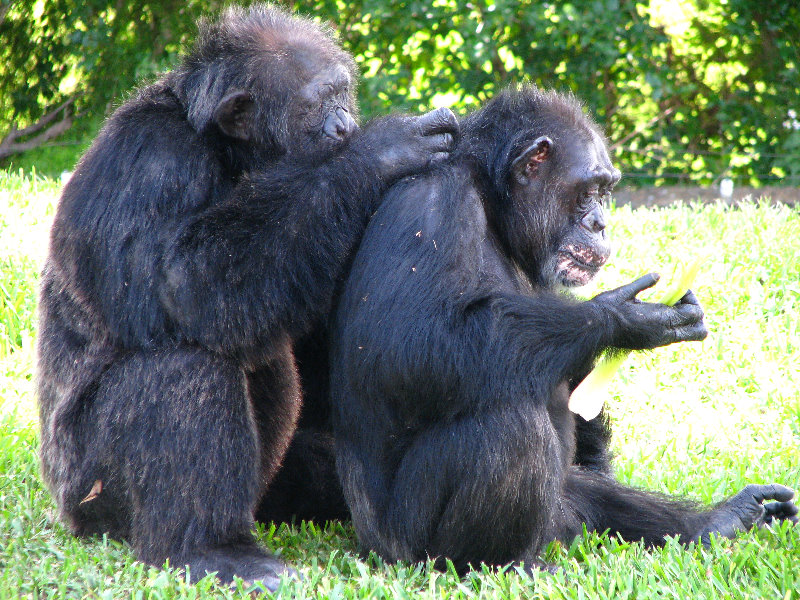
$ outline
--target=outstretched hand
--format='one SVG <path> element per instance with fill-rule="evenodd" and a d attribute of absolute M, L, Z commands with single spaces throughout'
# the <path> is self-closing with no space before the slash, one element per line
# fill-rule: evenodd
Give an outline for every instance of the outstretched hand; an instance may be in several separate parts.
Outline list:
<path fill-rule="evenodd" d="M 610 318 L 612 329 L 612 345 L 616 347 L 635 350 L 650 349 L 678 342 L 703 340 L 709 334 L 704 322 L 703 311 L 694 293 L 690 290 L 673 306 L 658 303 L 643 302 L 635 298 L 639 293 L 655 285 L 659 279 L 659 274 L 651 273 L 625 285 L 597 295 L 590 301 Z"/>
<path fill-rule="evenodd" d="M 791 488 L 774 483 L 766 485 L 749 484 L 740 492 L 718 506 L 710 513 L 709 518 L 698 533 L 695 538 L 705 544 L 709 543 L 710 534 L 714 533 L 731 539 L 740 531 L 745 531 L 755 526 L 762 526 L 785 520 L 797 524 L 799 508 L 793 501 L 794 493 Z M 765 504 L 765 500 L 775 500 Z"/>

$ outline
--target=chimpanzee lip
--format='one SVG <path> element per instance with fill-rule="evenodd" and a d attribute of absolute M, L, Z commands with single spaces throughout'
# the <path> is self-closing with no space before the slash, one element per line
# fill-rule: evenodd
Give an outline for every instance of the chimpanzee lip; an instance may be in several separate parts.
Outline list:
<path fill-rule="evenodd" d="M 559 253 L 560 260 L 557 264 L 556 271 L 562 284 L 568 287 L 579 287 L 585 285 L 594 278 L 600 267 L 588 265 L 580 261 L 576 260 L 574 256 L 566 252 Z"/>
<path fill-rule="evenodd" d="M 605 261 L 594 255 L 596 259 L 594 262 L 588 262 L 583 258 L 571 251 L 567 251 L 562 253 L 566 256 L 578 266 L 588 271 L 595 273 L 605 264 Z"/>

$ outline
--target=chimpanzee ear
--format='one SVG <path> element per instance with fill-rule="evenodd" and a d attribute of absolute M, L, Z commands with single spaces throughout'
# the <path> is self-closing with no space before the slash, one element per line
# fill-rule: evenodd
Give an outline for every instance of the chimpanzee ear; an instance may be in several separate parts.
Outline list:
<path fill-rule="evenodd" d="M 216 107 L 213 114 L 213 120 L 224 134 L 232 138 L 248 142 L 253 136 L 253 123 L 255 115 L 255 102 L 250 93 L 245 91 L 234 91 L 225 96 Z"/>
<path fill-rule="evenodd" d="M 517 156 L 513 161 L 511 165 L 511 173 L 520 185 L 526 185 L 537 176 L 538 170 L 541 164 L 549 158 L 552 152 L 553 141 L 548 137 L 544 135 L 535 140 L 533 144 L 528 147 Z"/>

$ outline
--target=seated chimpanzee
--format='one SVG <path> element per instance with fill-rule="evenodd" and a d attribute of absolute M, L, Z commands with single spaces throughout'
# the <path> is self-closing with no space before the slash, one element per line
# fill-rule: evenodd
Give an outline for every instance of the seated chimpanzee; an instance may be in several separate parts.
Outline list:
<path fill-rule="evenodd" d="M 231 8 L 216 22 L 202 25 L 197 43 L 177 68 L 129 99 L 110 117 L 63 191 L 52 228 L 50 251 L 42 275 L 38 364 L 42 471 L 62 516 L 76 534 L 106 533 L 129 539 L 139 559 L 157 565 L 188 566 L 194 579 L 214 571 L 224 582 L 236 575 L 275 588 L 285 565 L 257 546 L 251 532 L 255 507 L 280 464 L 294 430 L 301 400 L 292 344 L 331 310 L 332 295 L 384 190 L 394 181 L 421 169 L 450 149 L 458 127 L 454 115 L 444 108 L 421 117 L 390 117 L 359 131 L 354 116 L 355 64 L 327 29 L 269 6 L 256 5 L 247 10 Z"/>
<path fill-rule="evenodd" d="M 606 451 L 609 433 L 601 417 L 586 423 L 567 410 L 570 393 L 590 370 L 598 354 L 609 348 L 647 349 L 681 341 L 702 340 L 707 334 L 700 305 L 690 291 L 674 307 L 638 301 L 635 295 L 657 282 L 654 274 L 582 302 L 564 295 L 564 288 L 585 284 L 609 258 L 609 245 L 603 203 L 621 176 L 609 160 L 603 136 L 575 99 L 529 86 L 507 90 L 461 122 L 462 141 L 446 163 L 394 185 L 369 224 L 345 284 L 331 333 L 331 385 L 337 465 L 360 543 L 389 560 L 451 559 L 459 571 L 480 563 L 497 564 L 520 561 L 532 566 L 543 546 L 553 539 L 568 541 L 586 528 L 658 546 L 671 534 L 686 540 L 706 540 L 712 532 L 728 536 L 762 522 L 797 518 L 791 490 L 781 485 L 752 485 L 715 508 L 700 509 L 688 503 L 625 487 L 612 479 Z"/>

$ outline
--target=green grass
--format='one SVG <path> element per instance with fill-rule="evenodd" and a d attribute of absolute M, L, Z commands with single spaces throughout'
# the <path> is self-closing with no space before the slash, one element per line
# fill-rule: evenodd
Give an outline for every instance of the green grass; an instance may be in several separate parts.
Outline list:
<path fill-rule="evenodd" d="M 614 419 L 618 477 L 625 482 L 672 494 L 686 495 L 703 502 L 717 502 L 749 482 L 777 481 L 800 488 L 800 210 L 753 202 L 735 210 L 718 205 L 684 205 L 658 210 L 613 209 L 612 231 L 618 250 L 595 289 L 608 289 L 684 256 L 702 253 L 708 257 L 694 287 L 704 305 L 711 333 L 706 342 L 678 345 L 630 357 L 613 381 L 610 410 Z M 800 531 L 786 527 L 747 533 L 735 541 L 717 540 L 710 549 L 686 548 L 672 542 L 655 552 L 595 535 L 583 537 L 568 547 L 552 544 L 546 558 L 563 568 L 555 575 L 524 576 L 513 570 L 480 570 L 460 579 L 451 572 L 438 573 L 425 564 L 384 565 L 378 558 L 358 559 L 352 528 L 336 523 L 258 528 L 260 540 L 300 568 L 305 580 L 285 583 L 283 597 L 356 598 L 800 598 Z M 36 460 L 36 411 L 32 377 L 35 291 L 58 187 L 53 181 L 0 172 L 0 501 L 0 597 L 151 598 L 242 597 L 247 590 L 221 590 L 209 578 L 189 586 L 177 575 L 137 563 L 126 544 L 101 538 L 79 540 L 68 534 L 39 478 Z"/>

